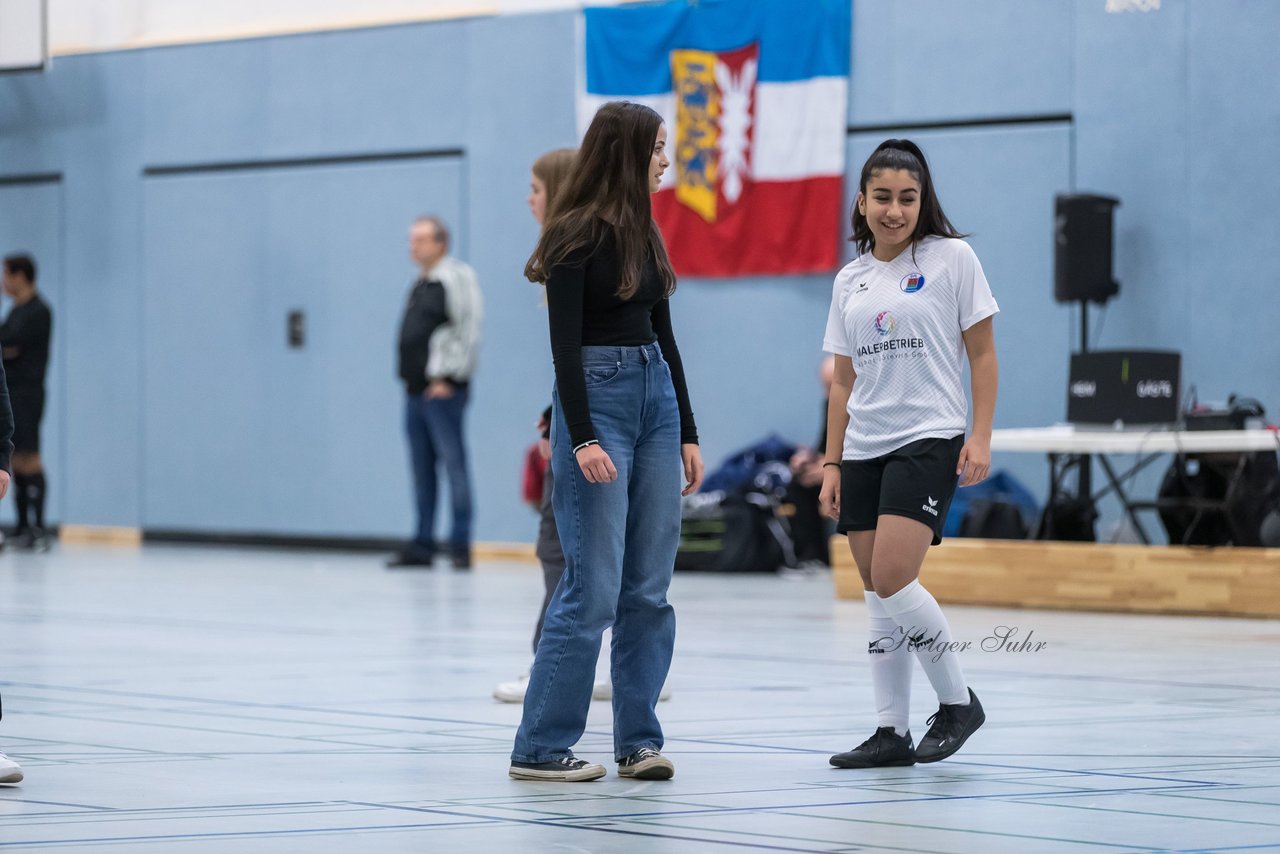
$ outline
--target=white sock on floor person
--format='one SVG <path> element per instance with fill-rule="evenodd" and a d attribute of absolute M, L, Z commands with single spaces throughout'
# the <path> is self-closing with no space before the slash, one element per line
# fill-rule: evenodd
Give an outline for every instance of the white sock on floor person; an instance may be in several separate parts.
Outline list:
<path fill-rule="evenodd" d="M 949 625 L 936 600 L 916 579 L 888 598 L 878 597 L 886 612 L 908 636 L 907 646 L 916 646 L 915 654 L 938 696 L 940 703 L 948 705 L 966 705 L 969 701 L 968 688 L 955 651 L 942 646 L 953 641 Z M 924 646 L 913 645 L 912 640 L 925 642 Z"/>
<path fill-rule="evenodd" d="M 891 726 L 900 737 L 908 732 L 913 656 L 897 626 L 874 591 L 864 591 L 869 617 L 869 635 L 868 654 L 877 713 L 877 727 Z"/>

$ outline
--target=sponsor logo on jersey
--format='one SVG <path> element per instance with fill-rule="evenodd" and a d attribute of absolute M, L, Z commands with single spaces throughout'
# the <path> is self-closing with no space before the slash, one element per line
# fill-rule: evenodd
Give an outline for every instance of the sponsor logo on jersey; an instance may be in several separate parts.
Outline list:
<path fill-rule="evenodd" d="M 900 282 L 900 289 L 905 293 L 915 293 L 921 290 L 925 284 L 925 279 L 924 275 L 918 272 L 914 272 L 902 278 Z"/>
<path fill-rule="evenodd" d="M 922 338 L 897 338 L 891 337 L 898 329 L 899 323 L 892 313 L 886 310 L 875 314 L 873 325 L 879 336 L 885 339 L 874 344 L 864 345 L 858 348 L 857 355 L 861 357 L 873 356 L 892 351 L 916 351 L 915 355 L 922 355 L 926 345 Z M 903 352 L 902 356 L 910 355 Z"/>
<path fill-rule="evenodd" d="M 855 290 L 855 294 L 859 294 L 867 292 L 869 288 L 867 282 L 861 282 L 856 286 Z"/>

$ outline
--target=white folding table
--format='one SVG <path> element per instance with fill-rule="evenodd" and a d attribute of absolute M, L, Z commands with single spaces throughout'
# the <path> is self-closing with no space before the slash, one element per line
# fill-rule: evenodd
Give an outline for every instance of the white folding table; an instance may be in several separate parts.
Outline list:
<path fill-rule="evenodd" d="M 1126 492 L 1124 485 L 1163 454 L 1245 453 L 1280 449 L 1280 433 L 1267 429 L 1194 431 L 1161 429 L 1135 430 L 1082 429 L 1067 425 L 1036 428 L 997 429 L 992 432 L 992 452 L 1030 452 L 1047 454 L 1050 462 L 1050 498 L 1058 494 L 1060 478 L 1071 465 L 1081 464 L 1081 489 L 1094 501 L 1114 491 L 1143 543 L 1151 543 L 1135 511 L 1141 509 L 1157 509 L 1167 504 L 1206 510 L 1219 508 L 1226 500 L 1180 499 L 1173 501 L 1133 501 Z M 1089 489 L 1088 459 L 1096 455 L 1110 483 L 1096 494 Z M 1122 454 L 1134 455 L 1137 459 L 1129 469 L 1118 473 L 1108 457 Z M 1243 455 L 1227 490 L 1229 497 L 1243 469 Z"/>

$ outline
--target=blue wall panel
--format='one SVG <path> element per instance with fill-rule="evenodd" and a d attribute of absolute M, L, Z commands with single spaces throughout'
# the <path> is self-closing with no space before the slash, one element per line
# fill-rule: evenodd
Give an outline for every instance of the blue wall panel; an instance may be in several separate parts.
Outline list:
<path fill-rule="evenodd" d="M 409 530 L 407 458 L 402 432 L 403 393 L 395 375 L 395 338 L 402 306 L 416 273 L 406 253 L 409 222 L 428 207 L 451 222 L 459 222 L 463 164 L 456 158 L 151 178 L 145 194 L 146 316 L 145 527 L 224 531 L 260 531 L 323 535 L 397 535 Z M 306 342 L 303 348 L 286 347 L 286 316 L 292 309 L 306 312 Z"/>
<path fill-rule="evenodd" d="M 854 14 L 849 116 L 854 126 L 881 125 L 1068 113 L 1072 107 L 1072 5 L 1056 0 L 853 0 Z"/>
<path fill-rule="evenodd" d="M 60 517 L 65 522 L 116 525 L 138 525 L 140 393 L 139 386 L 139 148 L 143 136 L 140 105 L 141 53 L 121 53 L 60 59 L 50 72 L 8 76 L 0 81 L 0 176 L 47 171 L 62 172 L 62 295 L 57 327 L 64 366 L 62 433 L 65 453 Z"/>
<path fill-rule="evenodd" d="M 1280 233 L 1280 170 L 1275 163 L 1280 147 L 1280 98 L 1276 95 L 1280 72 L 1280 51 L 1275 50 L 1275 37 L 1280 31 L 1280 5 L 1259 0 L 1228 0 L 1215 4 L 1191 3 L 1187 8 L 1187 173 L 1184 199 L 1189 215 L 1184 293 L 1177 306 L 1186 316 L 1188 362 L 1184 367 L 1204 399 L 1222 400 L 1232 392 L 1263 399 L 1273 422 L 1280 414 L 1280 305 L 1272 263 L 1276 238 Z"/>
<path fill-rule="evenodd" d="M 157 49 L 141 52 L 145 77 L 146 134 L 140 139 L 149 165 L 290 158 L 465 146 L 468 111 L 458 102 L 459 71 L 468 61 L 473 23 L 456 21 L 424 26 L 393 27 Z"/>
<path fill-rule="evenodd" d="M 65 435 L 68 479 L 63 518 L 72 523 L 136 526 L 141 515 L 138 485 L 141 462 L 139 436 L 143 403 L 140 386 L 140 188 L 137 152 L 143 134 L 139 107 L 141 55 L 120 54 L 100 57 L 79 65 L 68 86 L 80 81 L 78 90 L 95 122 L 76 134 L 67 133 L 65 180 L 66 321 L 62 325 L 68 349 Z"/>
<path fill-rule="evenodd" d="M 465 81 L 465 88 L 454 95 L 470 105 L 467 144 L 468 172 L 464 203 L 471 241 L 464 256 L 477 270 L 486 299 L 485 341 L 468 419 L 475 474 L 477 529 L 484 540 L 532 541 L 537 521 L 520 499 L 519 489 L 524 450 L 537 439 L 534 423 L 551 400 L 552 374 L 543 290 L 524 279 L 523 268 L 539 234 L 526 203 L 531 162 L 544 151 L 576 144 L 574 109 L 575 66 L 574 15 L 566 14 L 500 17 L 477 23 L 472 32 L 470 54 L 450 79 Z M 535 66 L 524 60 L 533 50 L 539 55 Z"/>
<path fill-rule="evenodd" d="M 1077 53 L 1077 186 L 1081 192 L 1097 192 L 1121 198 L 1115 221 L 1115 274 L 1122 287 L 1119 296 L 1107 306 L 1102 346 L 1179 348 L 1189 332 L 1185 302 L 1190 215 L 1187 205 L 1186 27 L 1183 3 L 1174 0 L 1154 14 L 1107 14 L 1102 3 L 1079 5 Z"/>

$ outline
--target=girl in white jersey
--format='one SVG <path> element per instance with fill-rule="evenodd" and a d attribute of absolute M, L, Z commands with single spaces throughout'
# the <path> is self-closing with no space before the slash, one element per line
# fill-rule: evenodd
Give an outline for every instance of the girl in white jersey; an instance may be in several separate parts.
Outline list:
<path fill-rule="evenodd" d="M 844 436 L 843 446 L 829 441 L 820 500 L 823 512 L 837 521 L 837 531 L 846 534 L 863 582 L 870 619 L 869 657 L 878 716 L 877 731 L 857 748 L 831 757 L 831 765 L 844 768 L 895 766 L 942 760 L 954 753 L 986 719 L 981 704 L 964 680 L 945 615 L 917 578 L 929 545 L 937 545 L 954 489 L 985 480 L 990 466 L 990 442 L 998 374 L 992 318 L 999 311 L 975 254 L 942 212 L 923 152 L 909 140 L 886 140 L 863 166 L 853 217 L 853 238 L 861 254 L 837 274 L 823 348 L 837 356 L 828 414 L 828 436 Z M 919 747 L 914 746 L 908 727 L 912 661 L 918 659 L 938 696 L 939 706 Z M 973 430 L 966 442 L 966 400 L 961 378 L 963 356 L 967 355 L 972 375 Z"/>

